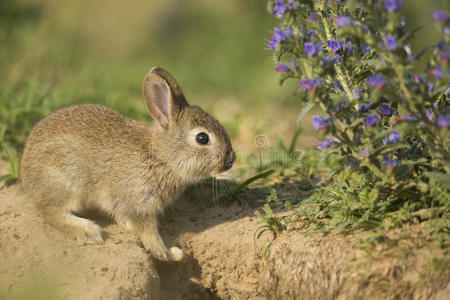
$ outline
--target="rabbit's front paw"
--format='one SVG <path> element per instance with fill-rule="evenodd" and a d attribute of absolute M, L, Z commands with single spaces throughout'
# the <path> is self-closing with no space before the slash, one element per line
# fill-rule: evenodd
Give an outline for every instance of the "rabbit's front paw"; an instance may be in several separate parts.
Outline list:
<path fill-rule="evenodd" d="M 183 259 L 184 255 L 183 251 L 177 247 L 173 247 L 168 250 L 167 249 L 162 241 L 162 240 L 146 235 L 141 236 L 141 241 L 145 249 L 149 251 L 154 257 L 162 261 L 180 261 Z"/>
<path fill-rule="evenodd" d="M 162 261 L 169 261 L 169 252 L 163 243 L 163 242 L 158 240 L 153 237 L 146 235 L 144 235 L 140 237 L 142 243 L 145 249 L 151 253 L 154 257 Z"/>

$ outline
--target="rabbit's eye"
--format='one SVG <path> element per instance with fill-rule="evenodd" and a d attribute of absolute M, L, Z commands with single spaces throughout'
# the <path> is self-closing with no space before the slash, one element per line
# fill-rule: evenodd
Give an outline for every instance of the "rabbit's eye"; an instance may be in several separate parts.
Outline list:
<path fill-rule="evenodd" d="M 196 142 L 202 145 L 204 145 L 208 144 L 209 140 L 209 138 L 208 134 L 204 132 L 199 132 L 201 133 L 197 134 L 196 138 Z"/>

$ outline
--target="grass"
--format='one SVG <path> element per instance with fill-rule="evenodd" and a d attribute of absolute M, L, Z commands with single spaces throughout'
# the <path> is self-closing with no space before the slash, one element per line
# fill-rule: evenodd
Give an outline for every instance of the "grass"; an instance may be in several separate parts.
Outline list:
<path fill-rule="evenodd" d="M 8 162 L 8 166 L 6 171 L 7 173 L 6 175 L 0 176 L 0 183 L 5 181 L 6 186 L 8 186 L 14 183 L 18 180 L 19 176 L 19 156 L 15 150 L 10 146 L 9 145 L 4 143 L 0 143 L 4 152 L 5 152 L 6 158 Z"/>
<path fill-rule="evenodd" d="M 100 3 L 81 1 L 62 6 L 58 1 L 46 0 L 31 1 L 26 0 L 0 1 L 0 42 L 5 46 L 0 49 L 0 142 L 0 158 L 10 159 L 11 150 L 6 154 L 6 147 L 12 148 L 20 155 L 27 135 L 37 121 L 59 108 L 70 105 L 84 103 L 104 104 L 138 120 L 150 120 L 141 95 L 141 81 L 151 67 L 157 65 L 167 68 L 178 79 L 191 103 L 200 105 L 220 119 L 234 139 L 246 132 L 251 135 L 254 129 L 268 126 L 254 123 L 253 114 L 264 114 L 276 105 L 271 104 L 274 97 L 281 101 L 276 110 L 281 112 L 294 105 L 288 98 L 289 91 L 279 92 L 271 60 L 264 47 L 264 40 L 273 23 L 272 17 L 266 14 L 265 7 L 256 2 L 243 3 L 237 0 L 227 1 L 226 5 L 204 0 L 181 6 L 174 1 L 157 0 L 152 2 L 152 7 L 145 1 L 138 0 L 133 7 L 124 6 L 116 1 L 106 8 Z M 90 12 L 102 10 L 102 18 L 93 17 Z M 249 113 L 244 113 L 250 105 L 259 108 Z M 277 119 L 277 114 L 267 119 Z"/>
<path fill-rule="evenodd" d="M 263 258 L 265 262 L 271 246 L 273 241 L 276 237 L 277 234 L 281 232 L 282 226 L 280 222 L 281 218 L 276 216 L 273 212 L 269 204 L 265 204 L 263 208 L 264 215 L 259 212 L 260 211 L 255 211 L 255 215 L 260 219 L 258 222 L 259 226 L 256 230 L 254 234 L 254 242 L 256 246 L 256 240 L 261 239 L 262 235 L 267 232 L 272 234 L 272 239 L 265 239 L 265 248 L 263 254 Z"/>

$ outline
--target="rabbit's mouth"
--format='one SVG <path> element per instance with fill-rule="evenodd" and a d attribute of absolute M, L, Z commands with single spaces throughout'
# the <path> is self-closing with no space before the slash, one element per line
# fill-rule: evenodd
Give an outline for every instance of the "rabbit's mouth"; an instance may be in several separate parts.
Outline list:
<path fill-rule="evenodd" d="M 214 177 L 224 173 L 228 171 L 232 167 L 233 163 L 228 163 L 230 164 L 225 164 L 221 166 L 220 165 L 217 169 L 213 170 L 212 175 L 213 177 L 214 175 Z"/>
<path fill-rule="evenodd" d="M 231 168 L 236 160 L 236 155 L 235 153 L 232 149 L 228 151 L 223 160 L 223 163 L 221 172 L 224 172 L 230 169 L 232 169 Z"/>
<path fill-rule="evenodd" d="M 219 173 L 212 176 L 210 176 L 215 178 L 213 179 L 220 180 L 230 180 L 230 178 L 234 178 L 229 174 L 227 173 L 229 172 L 221 172 L 223 173 Z"/>
<path fill-rule="evenodd" d="M 208 177 L 220 178 L 218 177 L 224 176 L 227 172 L 228 169 L 224 170 L 222 169 L 218 169 L 220 170 L 214 170 L 212 171 L 210 176 Z"/>

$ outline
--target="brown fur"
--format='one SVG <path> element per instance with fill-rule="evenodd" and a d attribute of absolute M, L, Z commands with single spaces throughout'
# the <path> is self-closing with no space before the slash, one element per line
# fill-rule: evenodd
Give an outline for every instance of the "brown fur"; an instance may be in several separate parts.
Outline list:
<path fill-rule="evenodd" d="M 58 110 L 39 122 L 33 129 L 27 140 L 21 163 L 21 185 L 24 191 L 42 207 L 53 221 L 66 224 L 87 242 L 102 242 L 101 229 L 91 220 L 79 217 L 87 210 L 97 209 L 111 216 L 120 224 L 139 233 L 145 248 L 161 260 L 180 260 L 183 253 L 177 248 L 167 249 L 160 236 L 157 227 L 157 216 L 190 184 L 230 168 L 234 158 L 230 141 L 225 131 L 218 121 L 198 107 L 188 105 L 176 81 L 165 71 L 159 68 L 153 68 L 144 80 L 143 90 L 149 112 L 158 123 L 152 128 L 144 123 L 130 119 L 107 107 L 91 104 L 74 106 Z M 191 132 L 206 131 L 211 137 L 211 144 L 206 146 L 196 144 Z"/>

